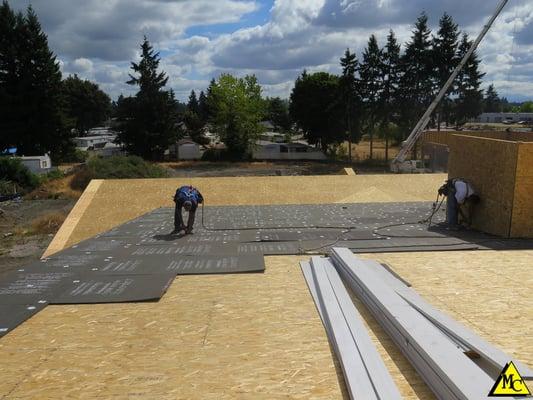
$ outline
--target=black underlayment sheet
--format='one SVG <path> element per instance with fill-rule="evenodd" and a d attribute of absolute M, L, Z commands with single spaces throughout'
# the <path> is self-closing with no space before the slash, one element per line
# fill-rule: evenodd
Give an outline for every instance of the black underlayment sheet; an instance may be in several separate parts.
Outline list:
<path fill-rule="evenodd" d="M 164 294 L 176 275 L 262 272 L 265 268 L 264 255 L 287 255 L 311 252 L 324 253 L 332 246 L 347 247 L 359 253 L 491 249 L 520 249 L 533 248 L 533 242 L 528 240 L 506 240 L 473 231 L 448 231 L 441 225 L 445 218 L 443 208 L 435 214 L 431 228 L 418 222 L 427 219 L 431 211 L 431 202 L 405 203 L 330 204 L 320 205 L 230 206 L 198 208 L 194 234 L 184 236 L 172 235 L 174 209 L 160 208 L 108 231 L 2 277 L 0 281 L 0 337 L 49 304 L 103 303 L 145 301 L 156 301 Z"/>

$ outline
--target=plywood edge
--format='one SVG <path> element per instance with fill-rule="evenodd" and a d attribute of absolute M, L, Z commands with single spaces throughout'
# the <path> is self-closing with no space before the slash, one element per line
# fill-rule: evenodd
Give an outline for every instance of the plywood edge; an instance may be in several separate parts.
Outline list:
<path fill-rule="evenodd" d="M 513 209 L 511 222 L 510 237 L 517 238 L 529 238 L 533 237 L 533 223 L 531 217 L 533 214 L 533 207 L 531 204 L 531 199 L 533 195 L 533 173 L 530 169 L 530 166 L 533 161 L 533 143 L 529 142 L 516 142 L 519 144 L 515 177 L 515 184 L 513 196 Z"/>
<path fill-rule="evenodd" d="M 351 168 L 344 168 L 344 170 L 346 174 L 346 175 L 350 175 L 351 176 L 356 175 L 355 171 Z"/>
<path fill-rule="evenodd" d="M 43 254 L 42 258 L 47 257 L 63 249 L 80 220 L 88 208 L 97 192 L 104 181 L 105 180 L 92 180 L 87 187 L 67 217 L 49 245 Z"/>
<path fill-rule="evenodd" d="M 477 141 L 482 142 L 480 141 L 495 142 L 502 142 L 510 144 L 514 144 L 517 145 L 517 141 L 493 138 L 481 136 L 472 136 L 470 135 L 453 133 L 451 136 L 453 141 L 453 138 L 460 138 L 473 141 Z"/>

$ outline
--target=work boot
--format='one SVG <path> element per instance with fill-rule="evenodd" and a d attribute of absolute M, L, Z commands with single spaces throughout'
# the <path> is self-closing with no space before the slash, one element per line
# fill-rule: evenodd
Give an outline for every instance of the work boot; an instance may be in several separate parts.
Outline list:
<path fill-rule="evenodd" d="M 185 227 L 180 227 L 178 228 L 174 228 L 174 230 L 169 234 L 172 235 L 178 235 L 181 231 L 185 230 Z"/>

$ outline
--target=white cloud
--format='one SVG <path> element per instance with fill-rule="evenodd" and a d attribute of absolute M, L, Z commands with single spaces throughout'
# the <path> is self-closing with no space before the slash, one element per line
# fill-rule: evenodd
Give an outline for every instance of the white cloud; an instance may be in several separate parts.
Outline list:
<path fill-rule="evenodd" d="M 161 67 L 169 76 L 169 83 L 176 91 L 179 98 L 185 99 L 191 89 L 204 90 L 210 79 L 225 71 L 240 75 L 255 73 L 258 77 L 266 94 L 288 96 L 295 79 L 302 70 L 339 72 L 338 60 L 348 46 L 360 55 L 371 33 L 375 33 L 382 45 L 390 27 L 403 45 L 409 38 L 413 23 L 422 10 L 428 13 L 433 28 L 444 11 L 448 12 L 473 39 L 498 4 L 497 0 L 315 0 L 276 0 L 269 12 L 269 19 L 260 25 L 243 25 L 243 18 L 263 7 L 260 0 L 101 0 L 72 1 L 68 0 L 33 0 L 33 5 L 49 38 L 51 46 L 61 60 L 64 73 L 76 73 L 85 78 L 95 80 L 114 97 L 121 93 L 130 93 L 136 89 L 124 84 L 128 78 L 129 62 L 137 56 L 139 44 L 144 33 L 162 55 Z M 513 0 L 507 6 L 479 48 L 486 83 L 494 83 L 501 94 L 511 97 L 530 96 L 532 75 L 528 72 L 533 64 L 533 3 L 529 0 Z M 209 27 L 216 24 L 235 24 L 240 27 L 228 33 L 188 36 L 187 29 L 197 27 Z M 26 0 L 12 0 L 11 4 L 21 9 L 27 6 Z"/>
<path fill-rule="evenodd" d="M 259 4 L 251 0 L 132 0 L 86 0 L 82 2 L 66 0 L 33 0 L 32 5 L 36 11 L 53 47 L 62 57 L 77 58 L 84 57 L 115 61 L 130 60 L 144 34 L 160 47 L 164 47 L 184 33 L 186 29 L 192 26 L 238 22 L 243 16 L 257 9 Z M 13 0 L 12 7 L 23 9 L 29 4 L 24 0 Z"/>
<path fill-rule="evenodd" d="M 93 66 L 93 62 L 90 60 L 86 58 L 79 58 L 74 60 L 71 64 L 71 69 L 75 72 L 79 72 L 86 73 L 92 70 Z"/>

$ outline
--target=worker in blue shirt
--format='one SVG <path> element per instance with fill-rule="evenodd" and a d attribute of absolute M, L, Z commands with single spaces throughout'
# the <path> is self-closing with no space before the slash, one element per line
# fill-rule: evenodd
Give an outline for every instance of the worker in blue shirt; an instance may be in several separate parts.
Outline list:
<path fill-rule="evenodd" d="M 195 213 L 199 204 L 203 203 L 203 198 L 200 192 L 192 186 L 183 186 L 178 188 L 174 196 L 175 208 L 174 229 L 171 233 L 172 235 L 177 234 L 182 231 L 185 231 L 185 234 L 192 234 L 195 217 Z M 189 213 L 188 218 L 187 226 L 185 226 L 182 214 L 182 207 Z"/>

